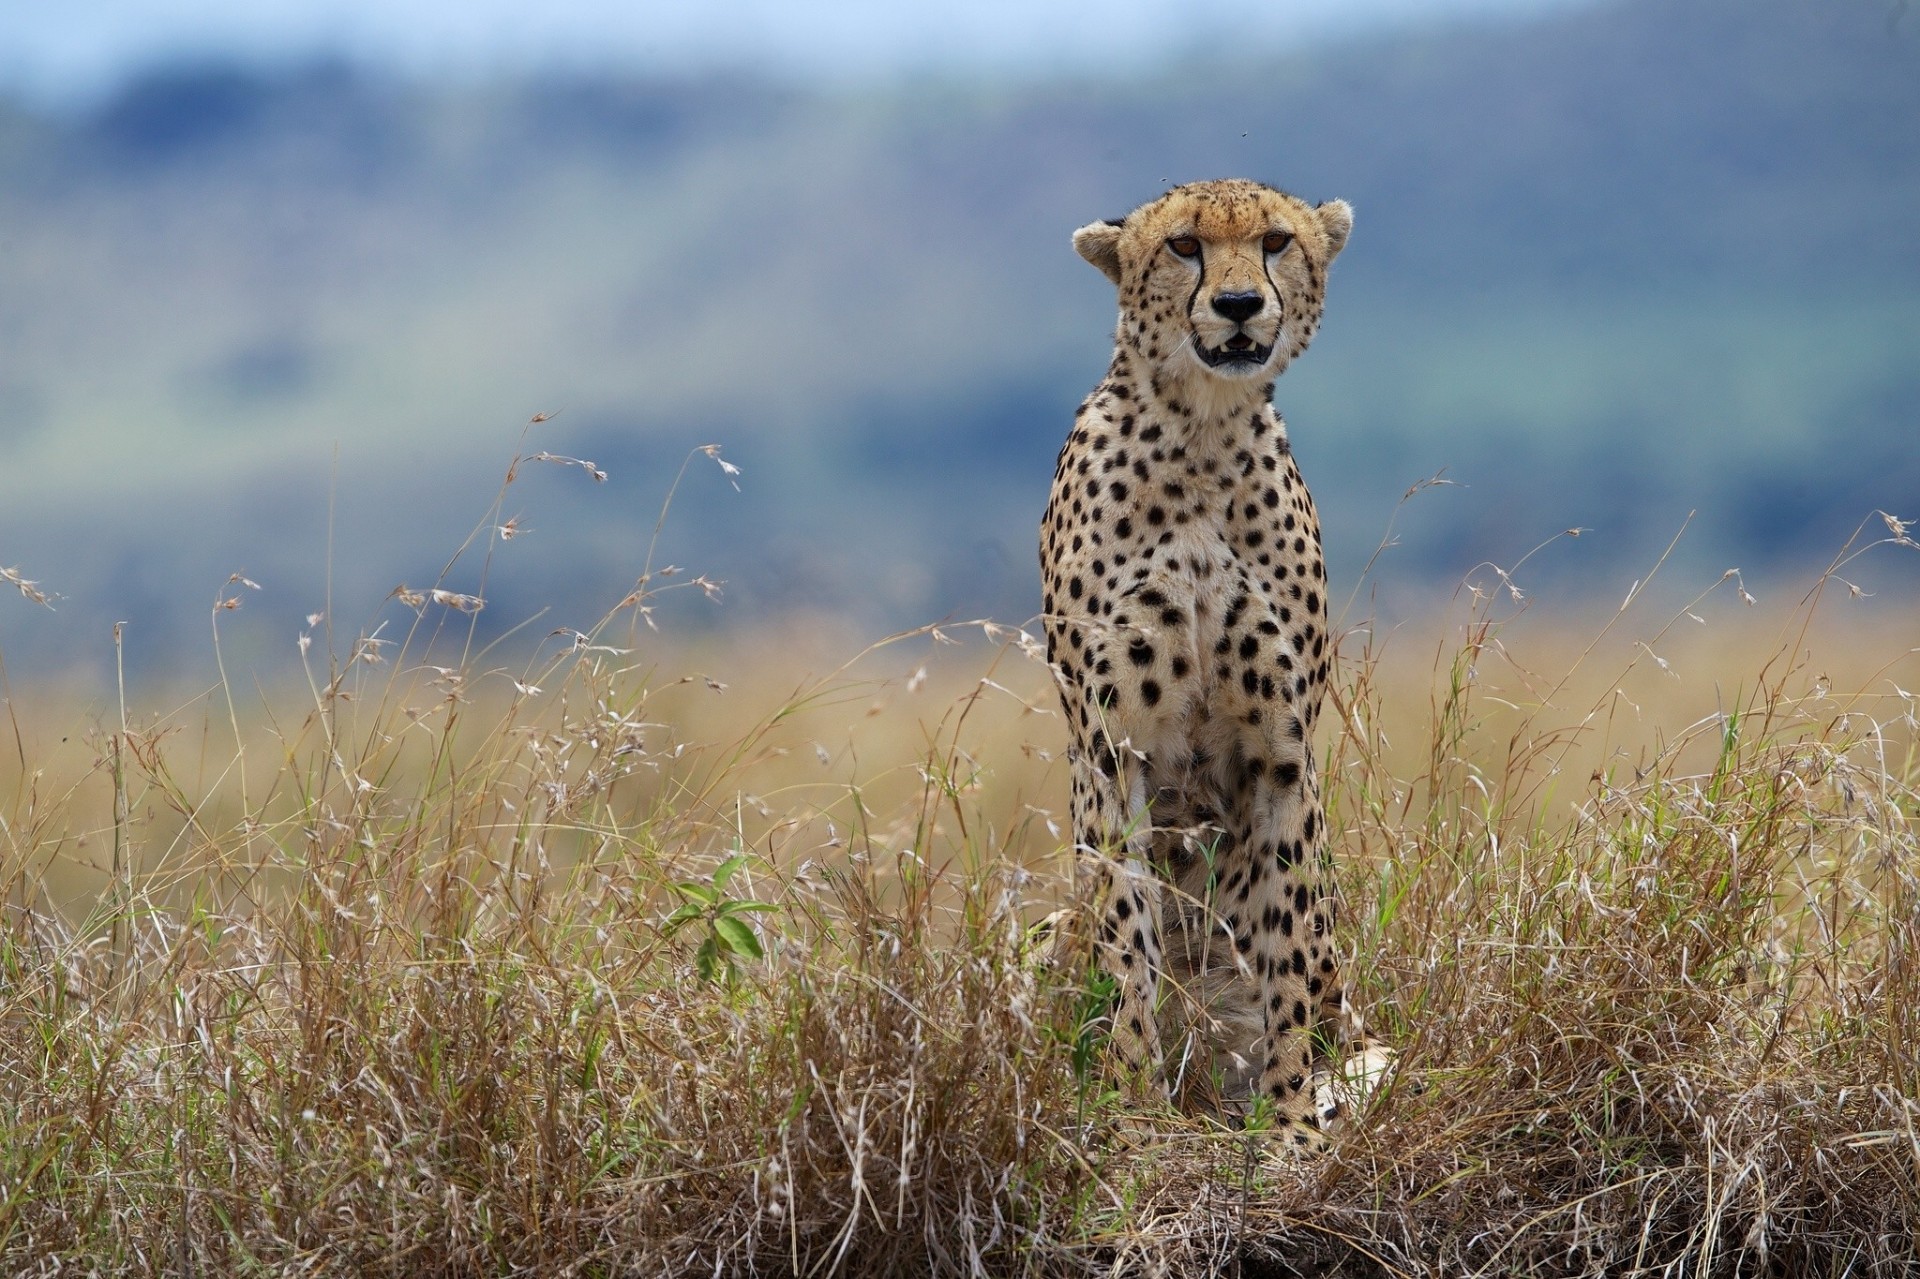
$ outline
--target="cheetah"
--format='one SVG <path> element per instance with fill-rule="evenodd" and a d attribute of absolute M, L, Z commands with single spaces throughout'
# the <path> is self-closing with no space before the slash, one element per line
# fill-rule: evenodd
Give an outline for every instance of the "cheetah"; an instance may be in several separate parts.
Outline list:
<path fill-rule="evenodd" d="M 1077 229 L 1073 247 L 1117 286 L 1120 312 L 1109 371 L 1083 404 L 1058 459 L 1040 538 L 1047 648 L 1070 733 L 1072 831 L 1082 893 L 1098 905 L 1095 956 L 1116 987 L 1110 1040 L 1119 1070 L 1140 1096 L 1173 1094 L 1231 1114 L 1248 1114 L 1257 1100 L 1295 1144 L 1318 1148 L 1330 1107 L 1313 1077 L 1328 1045 L 1345 1045 L 1351 1032 L 1333 940 L 1336 914 L 1325 862 L 1326 832 L 1311 740 L 1332 653 L 1319 522 L 1271 399 L 1275 380 L 1316 334 L 1329 267 L 1349 239 L 1353 212 L 1343 200 L 1313 205 L 1272 187 L 1235 179 L 1178 186 L 1126 216 Z M 1170 1079 L 1158 1013 L 1176 997 L 1196 1009 L 1208 1035 L 1187 1035 Z"/>

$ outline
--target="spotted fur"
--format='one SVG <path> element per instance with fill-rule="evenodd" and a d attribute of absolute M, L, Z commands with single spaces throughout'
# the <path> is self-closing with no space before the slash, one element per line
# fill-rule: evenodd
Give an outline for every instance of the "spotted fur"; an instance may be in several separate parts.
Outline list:
<path fill-rule="evenodd" d="M 1312 1082 L 1320 1047 L 1346 1040 L 1347 1017 L 1334 941 L 1336 913 L 1326 867 L 1326 833 L 1311 741 L 1332 654 L 1319 522 L 1271 399 L 1274 379 L 1308 346 L 1320 320 L 1328 268 L 1346 243 L 1353 216 L 1343 201 L 1314 205 L 1254 181 L 1227 180 L 1184 185 L 1118 219 L 1077 230 L 1074 248 L 1118 286 L 1119 319 L 1111 367 L 1081 407 L 1058 462 L 1040 536 L 1047 639 L 1071 737 L 1072 825 L 1086 892 L 1098 903 L 1094 952 L 1118 985 L 1111 1039 L 1121 1072 L 1140 1089 L 1203 1094 L 1221 1109 L 1244 1110 L 1257 1095 L 1302 1144 L 1318 1144 L 1321 1119 Z M 1163 1038 L 1160 1013 L 1178 997 L 1200 1031 Z"/>

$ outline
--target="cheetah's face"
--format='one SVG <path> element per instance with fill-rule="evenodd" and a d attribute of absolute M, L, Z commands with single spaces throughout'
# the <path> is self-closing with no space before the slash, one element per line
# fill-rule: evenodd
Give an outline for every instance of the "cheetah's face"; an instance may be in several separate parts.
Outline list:
<path fill-rule="evenodd" d="M 1076 250 L 1115 281 L 1121 297 L 1121 339 L 1159 372 L 1178 380 L 1244 382 L 1271 381 L 1308 345 L 1321 315 L 1327 267 L 1345 244 L 1352 222 L 1351 210 L 1342 200 L 1314 206 L 1275 189 L 1241 179 L 1180 186 L 1120 219 L 1081 228 L 1074 236 Z"/>

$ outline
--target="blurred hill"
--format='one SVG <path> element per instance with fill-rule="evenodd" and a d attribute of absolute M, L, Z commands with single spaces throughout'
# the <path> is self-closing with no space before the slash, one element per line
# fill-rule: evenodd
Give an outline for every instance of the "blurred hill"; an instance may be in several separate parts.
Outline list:
<path fill-rule="evenodd" d="M 459 87 L 378 79 L 349 68 L 160 67 L 86 116 L 0 104 L 0 559 L 62 594 L 57 614 L 0 599 L 0 648 L 12 673 L 111 662 L 111 623 L 128 620 L 131 662 L 168 670 L 205 662 L 207 611 L 234 570 L 263 585 L 222 628 L 230 657 L 289 653 L 303 616 L 328 605 L 345 628 L 374 617 L 395 584 L 425 585 L 484 512 L 530 415 L 547 412 L 525 447 L 592 459 L 610 474 L 599 487 L 574 468 L 527 468 L 506 503 L 533 532 L 496 548 L 484 621 L 495 632 L 553 605 L 536 629 L 591 623 L 639 573 L 662 499 L 688 450 L 715 441 L 743 469 L 739 492 L 703 457 L 678 492 L 658 556 L 728 581 L 724 607 L 686 611 L 687 625 L 758 625 L 834 613 L 867 633 L 955 614 L 1022 619 L 1038 608 L 1032 541 L 1055 449 L 1108 354 L 1111 290 L 1069 250 L 1069 231 L 1186 180 L 1239 173 L 1358 207 L 1321 337 L 1276 395 L 1324 513 L 1341 597 L 1409 484 L 1442 468 L 1467 488 L 1422 494 L 1383 564 L 1389 577 L 1449 582 L 1482 558 L 1507 564 L 1564 527 L 1592 529 L 1534 570 L 1569 589 L 1635 579 L 1696 508 L 1680 556 L 1696 570 L 1742 566 L 1750 585 L 1828 554 L 1875 507 L 1920 515 L 1920 25 L 1880 0 L 1626 0 L 1521 23 L 1467 25 L 1279 61 L 1170 66 L 1157 78 L 1046 84 L 923 83 L 836 94 L 762 82 L 551 80 Z M 448 585 L 474 589 L 478 559 Z"/>

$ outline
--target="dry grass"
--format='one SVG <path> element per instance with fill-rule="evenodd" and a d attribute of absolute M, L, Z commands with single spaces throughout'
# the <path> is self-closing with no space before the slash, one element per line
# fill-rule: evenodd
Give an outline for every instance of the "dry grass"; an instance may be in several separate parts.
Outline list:
<path fill-rule="evenodd" d="M 418 600 L 419 631 L 307 653 L 302 697 L 249 709 L 225 686 L 164 716 L 115 711 L 90 732 L 57 707 L 14 717 L 0 776 L 0 1092 L 12 1120 L 0 1145 L 0 1266 L 11 1273 L 469 1275 L 780 1274 L 1911 1275 L 1920 1265 L 1920 891 L 1912 610 L 1879 621 L 1845 599 L 1749 611 L 1730 580 L 1669 624 L 1629 606 L 1573 640 L 1496 588 L 1417 634 L 1350 633 L 1322 743 L 1361 997 L 1403 1068 L 1323 1160 L 1282 1164 L 1260 1138 L 1166 1115 L 1133 1123 L 1100 1082 L 1096 1002 L 1026 956 L 1025 925 L 1060 900 L 1060 734 L 1045 673 L 1017 632 L 977 626 L 901 638 L 818 680 L 794 645 L 665 648 L 640 621 L 674 579 L 650 567 L 610 620 L 513 672 L 458 642 L 467 597 Z"/>

